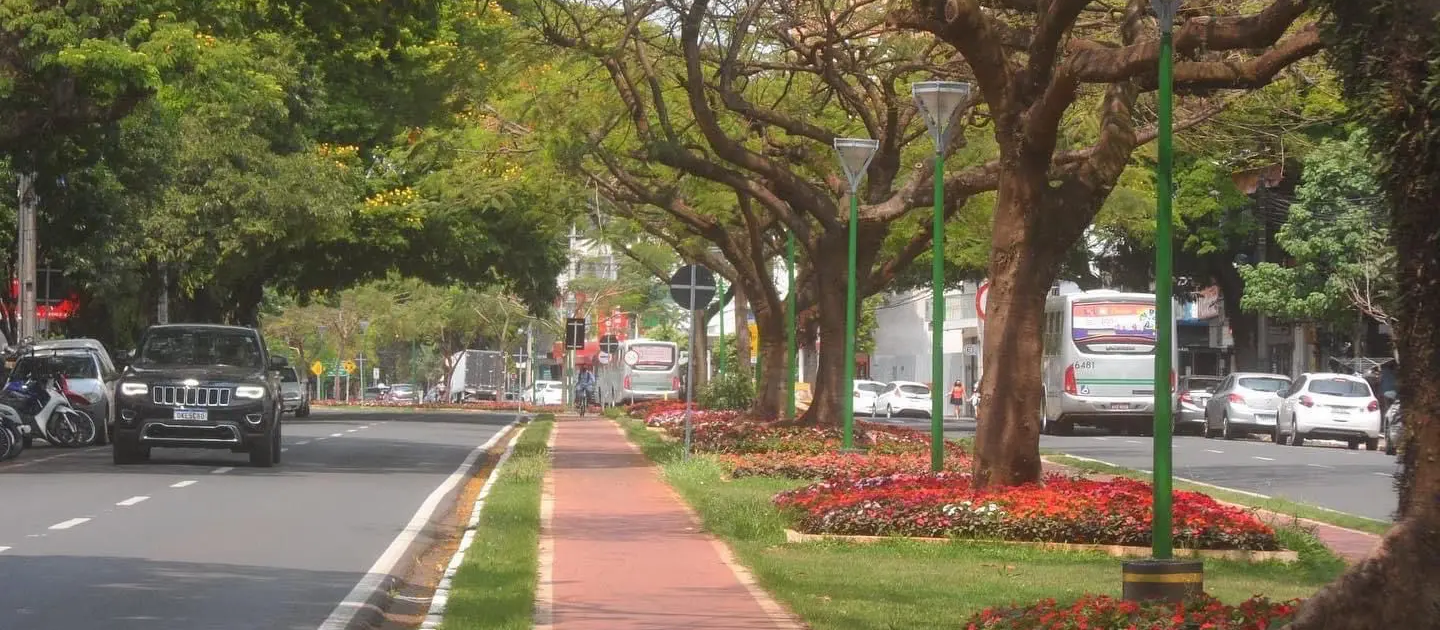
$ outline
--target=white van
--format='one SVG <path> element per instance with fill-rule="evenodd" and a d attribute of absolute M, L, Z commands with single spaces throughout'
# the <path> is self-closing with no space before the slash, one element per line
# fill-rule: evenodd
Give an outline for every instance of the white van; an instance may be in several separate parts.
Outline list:
<path fill-rule="evenodd" d="M 1069 434 L 1076 424 L 1146 434 L 1153 427 L 1155 383 L 1154 365 L 1158 330 L 1154 295 L 1103 290 L 1049 296 L 1045 312 L 1043 380 L 1045 397 L 1042 415 L 1042 431 L 1052 434 Z M 1175 381 L 1174 363 L 1177 352 L 1172 320 L 1170 383 L 1158 386 L 1173 388 Z"/>
<path fill-rule="evenodd" d="M 681 393 L 679 351 L 678 345 L 672 342 L 644 339 L 622 340 L 615 355 L 608 364 L 596 366 L 597 384 L 602 402 L 609 404 L 628 404 L 639 400 L 678 399 Z"/>

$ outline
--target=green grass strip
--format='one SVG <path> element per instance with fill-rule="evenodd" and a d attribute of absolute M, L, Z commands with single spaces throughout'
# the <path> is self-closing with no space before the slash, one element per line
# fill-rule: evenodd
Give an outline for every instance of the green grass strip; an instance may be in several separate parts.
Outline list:
<path fill-rule="evenodd" d="M 1175 489 L 1198 492 L 1209 495 L 1221 501 L 1265 510 L 1294 518 L 1300 518 L 1383 536 L 1394 525 L 1392 523 L 1280 498 L 1263 498 L 1203 485 L 1176 480 L 1174 484 Z M 1152 481 L 1152 475 L 1133 469 L 1062 455 L 1047 455 L 1046 459 L 1055 463 L 1089 472 L 1107 474 L 1148 481 Z"/>
<path fill-rule="evenodd" d="M 526 426 L 510 458 L 506 463 L 485 502 L 473 542 L 453 579 L 442 628 L 453 630 L 503 629 L 526 630 L 532 629 L 537 579 L 542 481 L 549 466 L 548 437 L 554 426 L 553 415 L 542 414 Z"/>
<path fill-rule="evenodd" d="M 1051 598 L 1072 599 L 1086 593 L 1121 595 L 1121 560 L 1096 553 L 1051 552 L 1024 547 L 959 541 L 944 545 L 898 540 L 869 545 L 828 542 L 785 544 L 783 530 L 788 520 L 770 502 L 774 493 L 805 482 L 763 478 L 724 479 L 722 465 L 704 454 L 683 461 L 681 446 L 645 429 L 639 421 L 620 420 L 631 440 L 662 468 L 663 476 L 700 515 L 705 529 L 728 543 L 762 586 L 816 630 L 890 630 L 914 628 L 955 628 L 966 617 L 986 607 Z M 1339 575 L 1345 565 L 1308 532 L 1288 527 L 1278 531 L 1284 545 L 1301 553 L 1301 560 L 1294 564 L 1205 561 L 1206 591 L 1232 604 L 1259 593 L 1282 599 L 1307 596 Z"/>

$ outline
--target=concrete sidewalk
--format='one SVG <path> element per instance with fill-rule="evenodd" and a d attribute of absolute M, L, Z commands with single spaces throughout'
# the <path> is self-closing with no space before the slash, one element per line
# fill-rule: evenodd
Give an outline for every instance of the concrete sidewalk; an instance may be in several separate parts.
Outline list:
<path fill-rule="evenodd" d="M 698 521 L 615 423 L 602 417 L 560 417 L 556 423 L 547 522 L 541 544 L 541 581 L 537 611 L 537 627 L 564 630 L 720 630 L 795 628 L 800 627 L 755 584 L 746 571 L 733 561 L 725 545 L 701 531 Z"/>

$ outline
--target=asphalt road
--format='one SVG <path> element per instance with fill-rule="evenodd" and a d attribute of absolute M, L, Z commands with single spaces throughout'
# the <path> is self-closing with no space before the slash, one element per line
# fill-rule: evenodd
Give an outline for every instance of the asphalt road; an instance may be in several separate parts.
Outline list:
<path fill-rule="evenodd" d="M 428 495 L 458 468 L 470 452 L 513 420 L 513 414 L 432 414 L 327 413 L 317 409 L 309 419 L 286 419 L 283 463 L 272 469 L 249 468 L 244 455 L 223 451 L 154 449 L 150 465 L 112 466 L 108 447 L 66 451 L 38 447 L 0 466 L 0 629 L 51 630 L 102 628 L 109 630 L 315 630 L 356 585 L 415 514 Z"/>
<path fill-rule="evenodd" d="M 1395 458 L 1380 451 L 1351 451 L 1340 442 L 1308 441 L 1304 447 L 1278 446 L 1260 437 L 1229 441 L 1177 435 L 1173 443 L 1174 474 L 1185 479 L 1303 503 L 1375 519 L 1392 520 L 1397 498 L 1394 486 Z M 1148 472 L 1153 464 L 1153 442 L 1152 438 L 1112 435 L 1077 427 L 1075 436 L 1042 436 L 1040 447 Z M 974 435 L 975 423 L 972 419 L 945 419 L 946 434 L 952 436 Z M 930 426 L 927 418 L 904 418 L 889 422 L 922 429 Z"/>

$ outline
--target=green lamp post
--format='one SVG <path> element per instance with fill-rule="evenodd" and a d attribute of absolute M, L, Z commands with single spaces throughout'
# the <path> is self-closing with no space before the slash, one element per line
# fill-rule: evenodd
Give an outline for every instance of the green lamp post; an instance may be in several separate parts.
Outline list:
<path fill-rule="evenodd" d="M 787 418 L 793 420 L 797 416 L 796 390 L 799 379 L 797 342 L 798 326 L 796 308 L 795 264 L 796 250 L 795 235 L 793 230 L 787 230 L 786 256 L 787 274 L 787 291 L 786 300 L 787 322 L 787 370 L 788 376 L 787 399 Z"/>
<path fill-rule="evenodd" d="M 855 358 L 857 273 L 858 187 L 879 145 L 877 140 L 858 138 L 835 138 L 834 146 L 849 184 L 848 263 L 846 279 L 846 332 L 844 352 L 844 373 L 842 387 L 840 391 L 843 429 L 842 450 L 853 450 L 854 417 L 853 410 Z"/>
<path fill-rule="evenodd" d="M 943 343 L 945 307 L 944 290 L 944 218 L 943 214 L 944 160 L 956 119 L 963 105 L 970 99 L 971 86 L 966 82 L 930 81 L 912 84 L 912 95 L 925 121 L 935 147 L 933 184 L 934 196 L 932 223 L 932 360 L 931 393 L 932 399 L 931 422 L 932 441 L 931 450 L 931 469 L 938 472 L 943 469 L 944 447 L 943 419 L 945 390 L 943 386 L 944 366 Z"/>

